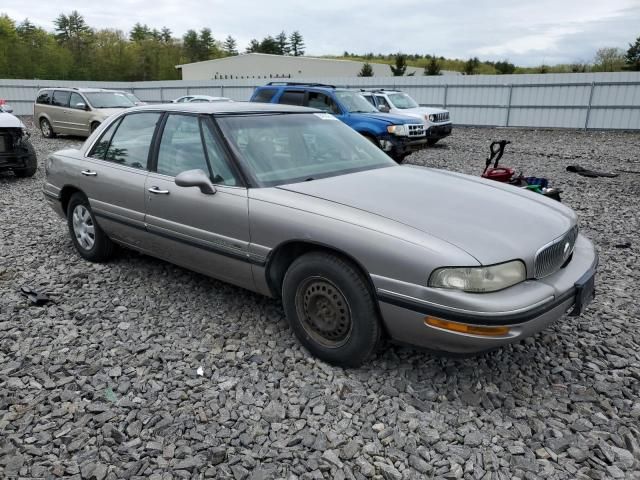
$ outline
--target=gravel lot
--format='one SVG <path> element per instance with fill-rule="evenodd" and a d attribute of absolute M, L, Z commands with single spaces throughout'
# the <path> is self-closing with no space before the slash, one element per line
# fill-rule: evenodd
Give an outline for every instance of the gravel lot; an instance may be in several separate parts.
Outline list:
<path fill-rule="evenodd" d="M 33 179 L 18 180 L 9 174 L 0 175 L 0 478 L 177 478 L 398 479 L 429 478 L 508 479 L 560 478 L 565 479 L 640 478 L 640 272 L 640 133 L 456 129 L 454 135 L 435 147 L 407 158 L 408 162 L 480 174 L 491 139 L 511 139 L 503 163 L 549 179 L 563 190 L 563 201 L 579 212 L 581 230 L 596 242 L 600 255 L 597 298 L 582 318 L 565 318 L 533 339 L 490 353 L 467 359 L 444 358 L 406 347 L 390 346 L 359 370 L 336 369 L 311 358 L 296 342 L 276 302 L 149 257 L 121 250 L 109 264 L 97 265 L 82 260 L 73 249 L 64 223 L 54 215 L 42 197 L 43 167 Z M 16 290 L 25 283 L 51 292 L 56 301 L 44 307 L 30 307 Z M 48 152 L 79 145 L 82 139 L 45 140 L 36 132 L 32 138 L 42 164 Z M 564 171 L 569 163 L 607 170 L 628 170 L 617 178 L 586 178 Z M 615 247 L 630 241 L 630 248 Z"/>

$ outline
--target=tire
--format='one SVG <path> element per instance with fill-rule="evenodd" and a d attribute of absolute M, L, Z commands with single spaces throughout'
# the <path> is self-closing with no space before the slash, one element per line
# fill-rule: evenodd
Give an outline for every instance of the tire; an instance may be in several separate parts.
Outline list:
<path fill-rule="evenodd" d="M 98 122 L 92 122 L 90 126 L 90 133 L 93 133 L 100 125 L 100 123 Z"/>
<path fill-rule="evenodd" d="M 391 155 L 391 157 L 396 163 L 401 164 L 404 160 L 409 154 L 399 154 L 395 153 Z"/>
<path fill-rule="evenodd" d="M 25 167 L 18 169 L 14 169 L 15 176 L 20 178 L 31 177 L 36 173 L 37 169 L 37 158 L 35 150 L 32 144 L 27 140 L 22 142 L 25 144 L 27 150 L 28 156 Z"/>
<path fill-rule="evenodd" d="M 428 139 L 427 141 L 427 145 L 430 146 L 432 146 L 436 144 L 440 139 Z"/>
<path fill-rule="evenodd" d="M 315 356 L 331 364 L 346 367 L 358 367 L 373 353 L 380 340 L 381 328 L 378 314 L 372 294 L 362 274 L 350 263 L 335 255 L 322 252 L 311 252 L 300 257 L 293 262 L 285 274 L 282 290 L 282 300 L 285 313 L 291 327 L 301 344 Z"/>
<path fill-rule="evenodd" d="M 70 234 L 74 245 L 79 254 L 84 258 L 92 262 L 102 262 L 107 260 L 112 254 L 114 249 L 114 245 L 97 223 L 86 196 L 80 193 L 74 193 L 70 199 L 67 209 L 67 221 Z"/>
<path fill-rule="evenodd" d="M 41 118 L 39 124 L 40 122 L 40 127 L 42 135 L 46 138 L 53 138 L 57 137 L 50 123 L 46 118 Z"/>

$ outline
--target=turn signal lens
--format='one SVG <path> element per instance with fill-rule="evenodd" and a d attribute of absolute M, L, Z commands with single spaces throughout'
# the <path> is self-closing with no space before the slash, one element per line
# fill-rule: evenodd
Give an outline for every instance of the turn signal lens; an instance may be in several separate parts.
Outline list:
<path fill-rule="evenodd" d="M 453 322 L 438 318 L 429 316 L 430 317 L 425 317 L 425 324 L 446 330 L 462 333 L 485 336 L 504 336 L 508 334 L 511 328 L 504 326 L 481 326 L 464 324 L 464 323 Z"/>

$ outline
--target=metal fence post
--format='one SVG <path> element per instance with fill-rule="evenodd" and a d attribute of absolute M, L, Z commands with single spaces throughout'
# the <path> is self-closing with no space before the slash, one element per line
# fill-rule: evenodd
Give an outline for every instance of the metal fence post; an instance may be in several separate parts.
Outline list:
<path fill-rule="evenodd" d="M 507 112 L 505 124 L 505 128 L 509 126 L 510 115 L 511 103 L 512 98 L 513 84 L 509 84 L 508 102 L 507 105 Z"/>
<path fill-rule="evenodd" d="M 446 109 L 447 107 L 447 100 L 448 88 L 448 84 L 445 84 L 444 87 L 444 91 L 443 108 Z"/>
<path fill-rule="evenodd" d="M 189 95 L 190 95 L 190 88 L 188 85 L 186 88 L 186 94 Z"/>
<path fill-rule="evenodd" d="M 593 96 L 595 84 L 595 82 L 591 82 L 590 94 L 589 97 L 586 116 L 585 121 L 584 130 L 586 131 L 588 128 L 588 124 L 589 122 Z"/>
<path fill-rule="evenodd" d="M 164 103 L 164 88 L 162 87 L 160 87 L 160 103 Z"/>
<path fill-rule="evenodd" d="M 224 97 L 224 85 L 221 85 L 220 88 L 220 96 L 223 97 Z"/>

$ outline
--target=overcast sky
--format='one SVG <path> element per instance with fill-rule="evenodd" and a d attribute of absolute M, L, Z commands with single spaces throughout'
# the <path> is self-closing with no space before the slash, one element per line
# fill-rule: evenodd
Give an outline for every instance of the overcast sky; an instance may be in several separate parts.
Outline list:
<path fill-rule="evenodd" d="M 138 21 L 153 27 L 167 26 L 179 37 L 188 29 L 210 28 L 218 40 L 223 40 L 229 34 L 236 38 L 242 51 L 251 39 L 299 29 L 303 35 L 307 48 L 306 55 L 341 54 L 345 51 L 361 53 L 372 52 L 379 53 L 430 53 L 455 58 L 479 57 L 484 60 L 498 60 L 506 58 L 519 65 L 553 64 L 592 60 L 596 49 L 606 46 L 628 49 L 628 44 L 640 35 L 640 0 L 389 0 L 385 2 L 365 0 L 332 0 L 310 1 L 288 0 L 172 0 L 128 0 L 90 1 L 58 0 L 54 2 L 39 0 L 2 0 L 0 11 L 19 21 L 27 17 L 34 23 L 47 29 L 53 29 L 52 21 L 60 12 L 69 13 L 76 8 L 93 28 L 115 28 L 127 31 Z"/>

